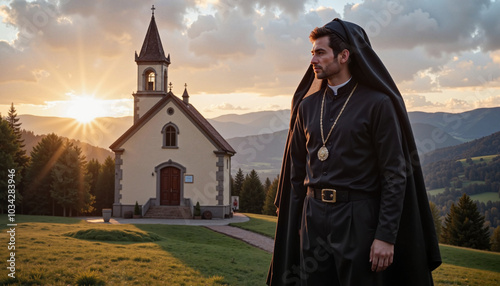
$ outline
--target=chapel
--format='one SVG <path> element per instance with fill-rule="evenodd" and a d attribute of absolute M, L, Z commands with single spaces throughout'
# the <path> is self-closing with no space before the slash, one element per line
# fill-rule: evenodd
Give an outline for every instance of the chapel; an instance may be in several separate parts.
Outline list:
<path fill-rule="evenodd" d="M 230 174 L 231 166 L 231 158 L 236 152 L 205 118 L 201 115 L 189 101 L 189 95 L 186 84 L 181 98 L 172 93 L 172 85 L 168 83 L 168 69 L 171 62 L 169 53 L 166 57 L 155 20 L 153 5 L 151 20 L 140 53 L 135 52 L 135 61 L 137 65 L 137 90 L 134 94 L 133 125 L 109 147 L 115 153 L 115 191 L 113 209 L 113 217 L 123 217 L 133 211 L 137 203 L 140 208 L 142 216 L 161 218 L 193 218 L 193 206 L 199 203 L 201 207 L 201 212 L 214 218 L 228 218 L 231 214 Z"/>

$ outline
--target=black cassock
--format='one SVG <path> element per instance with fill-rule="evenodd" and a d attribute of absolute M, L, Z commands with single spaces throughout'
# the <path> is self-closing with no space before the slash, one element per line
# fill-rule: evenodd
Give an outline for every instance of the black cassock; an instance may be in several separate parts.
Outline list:
<path fill-rule="evenodd" d="M 319 244 L 335 245 L 330 253 L 356 252 L 354 267 L 340 270 L 342 286 L 356 286 L 360 283 L 371 283 L 368 285 L 401 286 L 411 285 L 420 286 L 433 285 L 431 271 L 441 264 L 439 249 L 414 139 L 403 100 L 390 75 L 371 47 L 364 30 L 355 24 L 336 19 L 325 26 L 350 44 L 352 62 L 350 68 L 353 78 L 349 84 L 339 90 L 339 95 L 337 99 L 326 89 L 325 106 L 324 126 L 325 138 L 331 126 L 330 118 L 338 116 L 339 108 L 355 84 L 359 84 L 331 136 L 329 142 L 330 157 L 324 162 L 318 162 L 316 155 L 318 142 L 319 118 L 320 108 L 308 109 L 320 103 L 325 84 L 315 79 L 313 70 L 310 66 L 293 97 L 290 129 L 285 149 L 276 201 L 279 212 L 273 257 L 267 281 L 267 285 L 300 285 L 300 278 L 308 274 L 300 270 L 300 229 L 304 204 L 317 203 L 309 197 L 305 198 L 305 191 L 307 184 L 318 188 L 329 187 L 370 192 L 382 191 L 380 200 L 370 206 L 347 203 L 351 208 L 343 213 L 367 214 L 376 220 L 374 230 L 356 236 L 363 236 L 395 243 L 394 263 L 378 277 L 368 282 L 358 277 L 373 274 L 361 272 L 369 257 L 361 258 L 367 250 L 360 247 L 357 251 L 353 241 L 346 232 L 344 237 L 338 235 L 338 241 L 319 241 Z M 384 136 L 384 127 L 390 132 L 396 132 L 399 136 Z M 381 172 L 379 167 L 388 162 L 390 170 Z M 391 174 L 392 182 L 383 181 L 385 174 Z M 292 166 L 304 166 L 302 170 L 290 171 Z M 388 148 L 375 148 L 377 141 Z M 399 171 L 401 166 L 405 166 L 404 175 Z M 324 225 L 335 229 L 332 222 Z M 304 130 L 315 126 L 317 130 Z M 316 134 L 313 139 L 306 134 Z M 402 183 L 405 187 L 398 192 Z M 306 211 L 305 215 L 314 215 Z M 307 174 L 302 179 L 300 174 Z M 369 211 L 376 204 L 375 210 Z M 303 163 L 310 164 L 307 168 Z"/>

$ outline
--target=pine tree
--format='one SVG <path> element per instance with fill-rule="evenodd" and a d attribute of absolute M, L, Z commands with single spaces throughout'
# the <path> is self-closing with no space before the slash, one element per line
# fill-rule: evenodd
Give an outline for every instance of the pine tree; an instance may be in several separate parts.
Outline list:
<path fill-rule="evenodd" d="M 262 213 L 266 215 L 276 216 L 277 214 L 276 212 L 277 208 L 274 203 L 277 191 L 277 189 L 279 181 L 279 176 L 277 176 L 273 181 L 268 188 L 266 192 L 266 196 L 264 204 Z"/>
<path fill-rule="evenodd" d="M 27 168 L 28 167 L 30 158 L 26 153 L 24 141 L 22 137 L 21 124 L 19 121 L 20 120 L 17 116 L 17 113 L 13 103 L 12 102 L 9 110 L 8 115 L 6 119 L 14 133 L 18 144 L 18 147 L 15 153 L 14 158 L 17 165 L 16 174 L 16 178 L 18 183 L 16 187 L 19 191 L 19 194 L 16 199 L 18 203 L 22 202 L 22 197 L 24 194 L 27 187 L 27 181 L 25 180 Z"/>
<path fill-rule="evenodd" d="M 234 188 L 232 194 L 232 196 L 240 196 L 241 194 L 243 183 L 245 179 L 244 175 L 241 169 L 242 168 L 239 168 L 234 180 Z"/>
<path fill-rule="evenodd" d="M 115 164 L 114 160 L 109 155 L 101 166 L 97 183 L 96 202 L 96 208 L 99 213 L 103 208 L 112 208 L 114 201 L 114 193 L 115 171 Z"/>
<path fill-rule="evenodd" d="M 263 188 L 264 186 L 264 191 L 267 192 L 267 191 L 271 185 L 271 182 L 269 178 L 267 177 L 264 183 Z"/>
<path fill-rule="evenodd" d="M 25 207 L 30 214 L 46 215 L 55 214 L 55 204 L 51 197 L 50 192 L 51 186 L 53 179 L 51 173 L 54 166 L 64 150 L 63 142 L 61 138 L 53 133 L 43 138 L 33 149 L 31 153 L 31 163 L 28 168 L 26 176 L 26 180 L 28 184 L 24 198 Z"/>
<path fill-rule="evenodd" d="M 86 168 L 89 175 L 90 192 L 94 197 L 98 197 L 96 196 L 97 190 L 98 178 L 101 171 L 101 165 L 97 159 L 91 159 L 87 164 Z"/>
<path fill-rule="evenodd" d="M 500 252 L 500 226 L 497 226 L 494 231 L 492 236 L 490 240 L 491 246 L 491 250 L 496 252 Z"/>
<path fill-rule="evenodd" d="M 15 187 L 16 193 L 14 193 L 15 197 L 15 201 L 17 202 L 18 198 L 17 186 L 19 181 L 17 176 L 18 166 L 15 160 L 15 155 L 17 151 L 20 147 L 16 139 L 16 136 L 14 132 L 7 121 L 0 118 L 0 188 L 0 209 L 1 213 L 4 213 L 4 209 L 8 204 L 9 194 L 8 189 L 9 189 L 8 185 L 14 185 Z M 15 174 L 9 178 L 10 170 L 14 170 Z M 13 180 L 13 182 L 9 183 L 9 179 Z"/>
<path fill-rule="evenodd" d="M 17 134 L 15 135 L 20 134 L 20 129 L 21 123 L 19 123 L 17 122 L 21 119 L 17 118 L 17 113 L 13 103 L 11 103 L 11 106 L 9 110 L 8 115 L 6 118 L 6 119 L 9 123 L 11 127 L 16 133 Z"/>
<path fill-rule="evenodd" d="M 92 205 L 95 197 L 90 194 L 90 186 L 89 182 L 90 178 L 85 167 L 86 162 L 84 156 L 81 155 L 81 149 L 68 141 L 64 142 L 64 149 L 54 166 L 51 172 L 52 179 L 50 193 L 55 202 L 63 208 L 63 216 L 66 216 L 67 212 L 65 211 L 69 210 L 69 215 L 72 216 L 72 211 L 75 210 L 79 213 L 84 213 L 91 212 L 93 209 Z"/>
<path fill-rule="evenodd" d="M 437 207 L 433 202 L 429 202 L 430 207 L 433 218 L 436 234 L 438 238 L 440 237 L 442 229 L 442 224 L 441 222 L 439 209 Z"/>
<path fill-rule="evenodd" d="M 233 197 L 234 193 L 234 179 L 232 175 L 230 173 L 230 193 Z"/>
<path fill-rule="evenodd" d="M 445 225 L 442 231 L 442 242 L 453 245 L 478 249 L 489 249 L 489 231 L 487 226 L 484 226 L 485 218 L 477 211 L 477 205 L 472 201 L 468 195 L 463 194 L 457 205 L 452 204 L 449 212 L 445 220 Z"/>
<path fill-rule="evenodd" d="M 258 175 L 255 170 L 252 170 L 246 178 L 243 183 L 242 189 L 240 195 L 240 210 L 243 212 L 257 213 L 261 213 L 265 196 L 264 190 L 261 182 Z"/>
<path fill-rule="evenodd" d="M 24 140 L 22 138 L 21 123 L 18 121 L 21 120 L 17 117 L 17 113 L 13 103 L 12 103 L 7 116 L 6 119 L 14 132 L 16 136 L 18 142 L 20 146 L 20 149 L 16 155 L 16 160 L 20 166 L 25 167 L 28 162 L 29 158 L 26 154 L 26 152 L 23 148 L 25 147 Z"/>

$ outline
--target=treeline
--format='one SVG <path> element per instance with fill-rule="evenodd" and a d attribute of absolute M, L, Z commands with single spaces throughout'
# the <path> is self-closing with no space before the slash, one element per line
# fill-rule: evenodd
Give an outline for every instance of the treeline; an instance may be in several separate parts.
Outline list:
<path fill-rule="evenodd" d="M 488 136 L 455 146 L 443 148 L 424 154 L 423 158 L 425 159 L 424 162 L 426 164 L 443 160 L 450 160 L 455 161 L 464 158 L 468 158 L 481 156 L 492 155 L 500 154 L 500 132 L 496 132 Z"/>
<path fill-rule="evenodd" d="M 470 157 L 465 162 L 469 164 L 464 171 L 464 175 L 465 179 L 473 181 L 500 182 L 500 156 L 495 156 L 490 162 L 486 162 L 481 158 L 480 163 L 474 163 Z"/>
<path fill-rule="evenodd" d="M 84 214 L 99 214 L 102 208 L 111 208 L 113 203 L 114 185 L 114 160 L 109 156 L 102 165 L 96 160 L 87 161 L 80 148 L 68 140 L 53 134 L 46 136 L 34 147 L 29 156 L 26 153 L 20 123 L 15 109 L 12 103 L 7 117 L 0 116 L 0 174 L 1 178 L 7 178 L 6 170 L 15 170 L 15 181 L 16 191 L 15 195 L 16 213 L 43 215 L 53 215 L 72 216 Z M 2 208 L 7 205 L 5 201 L 7 197 L 7 186 L 0 185 L 1 189 L 1 212 L 6 211 Z M 8 180 L 0 180 L 0 184 L 5 184 Z"/>
<path fill-rule="evenodd" d="M 464 171 L 463 165 L 461 162 L 454 160 L 445 160 L 431 163 L 423 167 L 424 178 L 427 189 L 434 189 L 447 187 L 451 187 L 451 183 L 454 178 L 458 178 Z"/>
<path fill-rule="evenodd" d="M 429 195 L 429 200 L 437 206 L 439 216 L 443 217 L 451 210 L 451 205 L 459 199 L 464 194 L 469 196 L 475 193 L 464 192 L 464 190 L 470 189 L 474 186 L 484 187 L 486 185 L 472 185 L 461 190 L 458 190 L 454 188 L 446 188 L 444 192 L 436 195 Z M 500 227 L 500 215 L 498 210 L 500 210 L 500 201 L 494 201 L 496 202 L 488 201 L 487 203 L 477 201 L 473 202 L 476 204 L 481 215 L 485 217 L 486 226 L 487 225 L 492 228 Z"/>
<path fill-rule="evenodd" d="M 450 210 L 451 204 L 464 194 L 469 196 L 489 192 L 497 193 L 500 197 L 500 156 L 496 156 L 489 161 L 481 159 L 473 161 L 470 157 L 465 160 L 465 163 L 456 160 L 450 161 L 440 161 L 429 164 L 424 167 L 426 186 L 430 189 L 445 188 L 444 192 L 436 195 L 430 195 L 429 199 L 439 207 L 441 216 L 443 216 Z M 475 201 L 481 212 L 486 218 L 486 222 L 490 227 L 495 228 L 500 225 L 500 219 L 498 215 L 490 215 L 495 213 L 499 206 L 500 202 L 490 202 L 486 203 Z M 479 183 L 474 181 L 484 181 Z"/>
<path fill-rule="evenodd" d="M 429 189 L 433 189 L 449 187 L 462 188 L 463 181 L 485 181 L 488 185 L 488 192 L 496 192 L 500 191 L 494 184 L 500 182 L 500 156 L 496 156 L 491 161 L 487 162 L 481 158 L 479 162 L 475 162 L 469 157 L 466 159 L 465 164 L 456 160 L 445 160 L 431 163 L 423 167 L 424 177 L 426 185 Z"/>
<path fill-rule="evenodd" d="M 263 185 L 256 171 L 253 170 L 245 176 L 240 168 L 233 179 L 231 176 L 231 196 L 239 196 L 239 210 L 242 212 L 270 215 L 276 216 L 276 212 L 277 208 L 274 204 L 274 200 L 276 195 L 278 182 L 278 176 L 272 182 L 267 177 Z"/>

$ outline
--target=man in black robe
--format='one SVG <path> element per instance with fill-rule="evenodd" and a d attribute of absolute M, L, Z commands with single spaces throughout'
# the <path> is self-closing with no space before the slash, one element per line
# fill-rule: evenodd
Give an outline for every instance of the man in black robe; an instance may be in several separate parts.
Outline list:
<path fill-rule="evenodd" d="M 330 285 L 353 286 L 388 285 L 401 286 L 411 285 L 420 286 L 433 285 L 431 271 L 440 265 L 441 261 L 433 220 L 429 207 L 416 147 L 403 100 L 393 80 L 372 48 L 364 29 L 354 24 L 337 19 L 316 30 L 311 34 L 313 59 L 293 98 L 290 128 L 285 151 L 276 201 L 279 212 L 273 257 L 267 281 L 268 285 Z"/>

